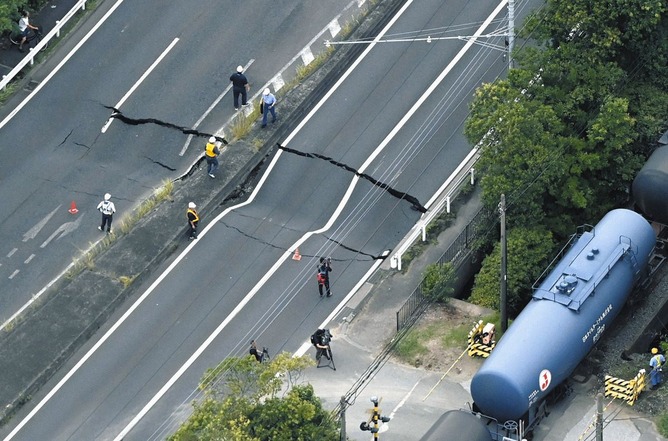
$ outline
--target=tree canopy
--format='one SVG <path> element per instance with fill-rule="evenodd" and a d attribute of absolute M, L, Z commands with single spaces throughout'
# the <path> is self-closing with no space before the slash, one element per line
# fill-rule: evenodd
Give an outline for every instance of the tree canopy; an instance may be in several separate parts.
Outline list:
<path fill-rule="evenodd" d="M 297 384 L 304 369 L 313 365 L 313 360 L 308 357 L 292 357 L 286 353 L 282 353 L 268 363 L 258 363 L 254 357 L 229 358 L 206 372 L 200 384 L 205 397 L 193 403 L 194 412 L 169 440 L 174 441 L 212 441 L 217 440 L 244 441 L 290 441 L 329 440 L 334 441 L 339 439 L 338 429 L 329 412 L 324 410 L 311 385 Z"/>
<path fill-rule="evenodd" d="M 506 195 L 509 239 L 528 234 L 527 241 L 541 236 L 550 244 L 564 241 L 579 225 L 596 222 L 610 209 L 628 203 L 631 182 L 668 126 L 668 24 L 667 5 L 664 0 L 547 0 L 545 7 L 531 14 L 521 35 L 528 43 L 513 54 L 516 68 L 510 70 L 506 79 L 483 85 L 476 91 L 464 133 L 473 145 L 484 139 L 481 158 L 478 164 L 483 203 L 490 209 L 496 209 L 501 193 Z M 536 271 L 534 259 L 544 258 L 546 250 L 541 246 L 539 255 L 520 245 L 512 252 L 509 241 L 509 278 L 523 285 L 512 289 L 513 293 L 526 292 Z M 471 298 L 492 307 L 498 307 L 498 246 L 485 261 Z"/>

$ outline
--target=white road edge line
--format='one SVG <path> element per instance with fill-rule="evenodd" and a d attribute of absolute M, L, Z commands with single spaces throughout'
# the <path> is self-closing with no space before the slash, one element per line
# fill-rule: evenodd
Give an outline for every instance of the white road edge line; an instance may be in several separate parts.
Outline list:
<path fill-rule="evenodd" d="M 14 429 L 3 441 L 10 441 L 69 380 L 113 334 L 171 272 L 216 223 L 234 209 L 240 208 L 251 203 L 259 192 L 281 155 L 281 149 L 276 154 L 248 200 L 225 210 L 203 229 L 198 240 L 190 243 L 185 249 L 121 317 L 95 344 Z M 228 316 L 158 392 L 142 409 L 113 441 L 121 441 L 195 361 L 231 321 L 255 295 L 264 284 L 282 264 L 286 260 L 292 255 L 293 250 L 289 248 Z M 350 67 L 287 138 L 283 145 L 288 144 L 322 106 L 372 49 L 375 45 L 415 0 L 408 0 L 401 9 Z M 313 235 L 329 229 L 342 210 L 354 187 L 359 178 L 355 177 L 336 211 L 323 228 L 307 233 L 293 245 L 295 249 Z M 476 36 L 480 34 L 507 3 L 508 0 L 503 0 L 454 59 L 458 61 L 474 42 Z M 422 99 L 411 108 L 411 112 L 415 112 L 421 103 L 427 98 L 423 95 Z M 436 81 L 440 82 L 446 75 L 442 73 Z M 429 94 L 437 85 L 432 84 L 428 90 Z M 367 168 L 371 161 L 367 160 L 363 167 Z M 452 69 L 452 61 L 445 71 Z M 408 118 L 404 117 L 401 124 L 405 124 Z M 380 153 L 377 148 L 373 155 Z"/>
<path fill-rule="evenodd" d="M 162 53 L 142 75 L 132 87 L 128 91 L 114 107 L 119 110 L 122 105 L 150 74 L 154 69 L 171 50 L 176 44 L 180 40 L 177 36 L 170 44 Z M 101 133 L 105 133 L 115 118 L 110 117 L 101 130 Z"/>
<path fill-rule="evenodd" d="M 75 46 L 65 57 L 37 86 L 6 118 L 0 122 L 0 129 L 6 125 L 49 81 L 69 60 L 97 30 L 113 13 L 123 2 L 125 0 L 118 0 L 100 20 Z"/>

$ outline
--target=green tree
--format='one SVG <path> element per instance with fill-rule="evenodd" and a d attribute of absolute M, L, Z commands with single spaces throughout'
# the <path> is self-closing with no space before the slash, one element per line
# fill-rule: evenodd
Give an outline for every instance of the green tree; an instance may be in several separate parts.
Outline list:
<path fill-rule="evenodd" d="M 293 357 L 283 352 L 267 363 L 259 363 L 252 357 L 228 358 L 214 368 L 207 370 L 199 386 L 206 396 L 193 404 L 194 412 L 169 440 L 174 441 L 200 441 L 227 440 L 234 441 L 305 440 L 319 439 L 338 440 L 338 431 L 335 423 L 328 412 L 323 409 L 311 386 L 297 384 L 304 370 L 315 363 L 310 357 Z"/>
<path fill-rule="evenodd" d="M 454 294 L 455 284 L 457 279 L 457 275 L 454 266 L 449 262 L 444 264 L 434 264 L 428 265 L 423 275 L 422 289 L 425 297 L 432 301 L 444 303 Z"/>
<path fill-rule="evenodd" d="M 539 228 L 530 229 L 520 227 L 509 230 L 507 240 L 507 288 L 508 310 L 509 315 L 516 316 L 523 308 L 531 297 L 533 284 L 543 271 L 553 256 L 554 248 L 552 235 L 549 231 Z M 497 310 L 499 310 L 500 301 L 500 273 L 501 261 L 500 244 L 497 243 L 492 253 L 485 258 L 482 264 L 482 268 L 476 276 L 469 301 L 476 304 Z"/>
<path fill-rule="evenodd" d="M 20 11 L 26 7 L 27 1 L 25 0 L 3 0 L 0 4 L 0 33 L 3 33 L 7 31 L 17 31 L 18 27 L 17 23 L 20 17 Z"/>

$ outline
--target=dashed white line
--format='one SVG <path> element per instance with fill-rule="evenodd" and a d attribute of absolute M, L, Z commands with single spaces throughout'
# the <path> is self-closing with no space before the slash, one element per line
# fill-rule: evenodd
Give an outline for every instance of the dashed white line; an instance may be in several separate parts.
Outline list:
<path fill-rule="evenodd" d="M 6 257 L 8 257 L 8 258 L 12 256 L 17 250 L 18 252 L 18 248 L 15 248 L 13 249 L 8 253 Z"/>
<path fill-rule="evenodd" d="M 24 262 L 26 264 L 27 264 L 36 256 L 35 254 L 31 254 Z"/>
<path fill-rule="evenodd" d="M 7 278 L 12 279 L 21 271 L 17 269 L 18 270 L 16 270 Z"/>

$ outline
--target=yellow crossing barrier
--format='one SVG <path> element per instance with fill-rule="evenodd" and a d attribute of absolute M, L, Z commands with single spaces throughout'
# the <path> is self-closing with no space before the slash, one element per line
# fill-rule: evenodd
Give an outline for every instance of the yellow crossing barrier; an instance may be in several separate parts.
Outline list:
<path fill-rule="evenodd" d="M 484 325 L 482 320 L 479 320 L 468 334 L 468 356 L 477 356 L 485 358 L 489 357 L 496 343 L 494 339 L 495 331 L 495 327 L 491 322 Z"/>
<path fill-rule="evenodd" d="M 646 387 L 646 371 L 642 368 L 637 375 L 632 380 L 625 380 L 607 375 L 605 377 L 605 396 L 609 396 L 626 401 L 629 405 L 633 405 L 638 398 L 640 394 Z"/>

